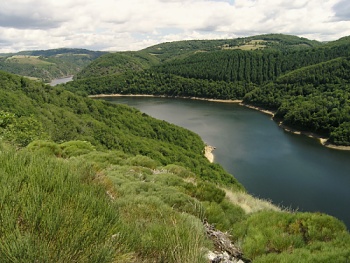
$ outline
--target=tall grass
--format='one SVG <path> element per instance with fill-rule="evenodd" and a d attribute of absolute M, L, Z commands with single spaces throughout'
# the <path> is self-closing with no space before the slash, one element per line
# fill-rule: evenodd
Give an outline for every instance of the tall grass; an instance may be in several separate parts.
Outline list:
<path fill-rule="evenodd" d="M 92 183 L 93 173 L 89 166 L 81 163 L 72 163 L 48 157 L 39 153 L 30 153 L 24 150 L 19 152 L 12 150 L 6 150 L 2 147 L 0 155 L 0 256 L 1 262 L 111 262 L 118 257 L 124 257 L 126 250 L 118 238 L 113 238 L 118 232 L 119 221 L 116 209 L 107 198 L 104 189 L 99 185 Z"/>

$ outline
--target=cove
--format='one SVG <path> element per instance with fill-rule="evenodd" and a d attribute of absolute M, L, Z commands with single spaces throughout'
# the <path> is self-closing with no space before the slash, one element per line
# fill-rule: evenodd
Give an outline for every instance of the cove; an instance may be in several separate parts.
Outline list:
<path fill-rule="evenodd" d="M 278 205 L 300 211 L 320 212 L 332 215 L 343 221 L 350 230 L 350 151 L 343 151 L 326 148 L 313 139 L 289 133 L 280 128 L 269 116 L 251 109 L 231 103 L 223 103 L 195 100 L 145 97 L 113 97 L 103 99 L 115 103 L 120 103 L 132 106 L 153 117 L 170 122 L 196 132 L 208 144 L 216 147 L 214 153 L 216 162 L 220 164 L 243 184 L 249 193 L 257 197 L 267 199 Z"/>

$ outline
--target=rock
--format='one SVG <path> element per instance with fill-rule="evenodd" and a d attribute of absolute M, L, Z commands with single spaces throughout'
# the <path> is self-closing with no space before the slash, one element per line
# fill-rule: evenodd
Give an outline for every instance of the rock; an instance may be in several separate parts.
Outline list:
<path fill-rule="evenodd" d="M 245 263 L 243 260 L 243 254 L 240 249 L 235 246 L 231 241 L 228 234 L 218 230 L 212 225 L 205 221 L 204 224 L 208 237 L 214 242 L 215 251 L 208 251 L 207 257 L 211 263 Z"/>

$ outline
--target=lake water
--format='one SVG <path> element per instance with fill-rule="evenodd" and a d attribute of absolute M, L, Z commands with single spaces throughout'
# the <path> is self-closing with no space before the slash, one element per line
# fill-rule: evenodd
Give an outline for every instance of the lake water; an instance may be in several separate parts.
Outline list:
<path fill-rule="evenodd" d="M 291 134 L 284 131 L 269 116 L 254 110 L 243 107 L 236 104 L 180 99 L 144 97 L 119 97 L 105 99 L 114 103 L 122 103 L 135 107 L 153 117 L 167 121 L 191 130 L 199 134 L 206 143 L 216 147 L 214 153 L 216 162 L 220 164 L 238 179 L 252 195 L 262 198 L 272 200 L 275 204 L 303 211 L 319 211 L 335 216 L 345 222 L 349 230 L 350 228 L 350 151 L 344 151 L 329 149 L 320 145 L 316 140 L 303 136 Z"/>
<path fill-rule="evenodd" d="M 69 77 L 54 79 L 50 82 L 51 87 L 52 86 L 57 86 L 55 85 L 66 83 L 73 80 L 73 76 L 69 76 Z"/>

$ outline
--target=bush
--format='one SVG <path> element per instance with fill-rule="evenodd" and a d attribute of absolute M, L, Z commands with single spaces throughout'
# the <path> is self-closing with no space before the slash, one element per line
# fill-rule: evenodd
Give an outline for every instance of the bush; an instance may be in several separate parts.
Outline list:
<path fill-rule="evenodd" d="M 70 141 L 60 144 L 60 148 L 62 149 L 62 157 L 66 158 L 86 154 L 92 151 L 95 151 L 95 147 L 89 142 L 85 141 Z"/>
<path fill-rule="evenodd" d="M 327 215 L 314 213 L 294 213 L 282 212 L 265 211 L 250 215 L 245 221 L 234 225 L 232 231 L 236 241 L 241 243 L 245 256 L 257 262 L 346 262 L 345 260 L 339 261 L 334 259 L 350 259 L 350 236 L 344 224 L 335 218 Z"/>
<path fill-rule="evenodd" d="M 53 142 L 49 141 L 38 140 L 31 142 L 27 147 L 28 150 L 33 151 L 40 152 L 46 155 L 59 157 L 62 155 L 62 151 L 61 147 L 57 144 Z"/>
<path fill-rule="evenodd" d="M 206 182 L 200 182 L 195 189 L 195 193 L 193 193 L 194 197 L 202 201 L 206 201 L 219 203 L 224 199 L 225 195 L 225 191 L 217 187 L 212 183 Z"/>
<path fill-rule="evenodd" d="M 125 164 L 136 166 L 140 166 L 147 167 L 153 169 L 158 168 L 156 167 L 160 164 L 158 162 L 146 156 L 138 155 L 134 157 L 132 157 L 126 160 Z"/>
<path fill-rule="evenodd" d="M 243 209 L 224 200 L 223 202 L 219 204 L 214 202 L 203 202 L 203 203 L 205 210 L 205 216 L 208 222 L 215 225 L 215 227 L 223 231 L 229 231 L 234 223 L 240 222 L 244 217 L 245 215 Z"/>

